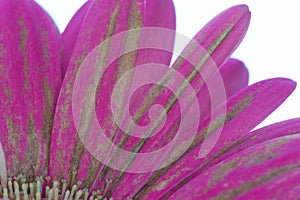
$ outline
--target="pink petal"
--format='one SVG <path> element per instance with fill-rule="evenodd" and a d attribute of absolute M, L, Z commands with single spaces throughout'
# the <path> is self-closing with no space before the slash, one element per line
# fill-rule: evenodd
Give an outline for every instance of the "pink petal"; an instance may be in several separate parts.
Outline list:
<path fill-rule="evenodd" d="M 62 56 L 62 66 L 61 64 L 62 72 L 63 77 L 68 67 L 68 66 L 73 50 L 79 31 L 83 20 L 90 7 L 92 1 L 87 1 L 75 14 L 60 37 L 61 50 Z"/>
<path fill-rule="evenodd" d="M 229 59 L 225 64 L 221 66 L 220 71 L 220 72 L 225 83 L 224 83 L 226 87 L 226 97 L 230 97 L 248 85 L 249 78 L 249 74 L 247 69 L 244 64 L 244 63 L 236 59 Z"/>
<path fill-rule="evenodd" d="M 294 199 L 299 195 L 300 191 L 300 185 L 299 181 L 300 179 L 300 168 L 298 168 L 293 170 L 275 178 L 261 185 L 256 187 L 245 193 L 245 194 L 238 197 L 235 199 L 250 199 L 248 200 L 254 199 L 252 200 L 261 199 Z"/>
<path fill-rule="evenodd" d="M 154 0 L 148 1 L 121 1 L 123 2 L 104 0 L 102 1 L 94 0 L 81 25 L 65 77 L 59 99 L 54 124 L 51 150 L 50 165 L 51 163 L 50 176 L 55 179 L 66 178 L 69 184 L 75 184 L 77 180 L 83 181 L 83 186 L 88 186 L 94 189 L 94 186 L 104 188 L 105 181 L 91 186 L 94 180 L 100 180 L 97 178 L 101 169 L 101 163 L 90 155 L 77 135 L 77 131 L 73 120 L 72 105 L 72 90 L 75 83 L 76 86 L 76 74 L 84 60 L 95 47 L 100 45 L 102 41 L 124 31 L 135 28 L 153 26 L 174 29 L 175 25 L 174 7 L 171 0 L 163 1 Z M 170 53 L 163 54 L 159 51 L 154 50 L 152 51 L 134 51 L 122 56 L 112 63 L 102 77 L 98 77 L 99 73 L 96 78 L 102 78 L 98 89 L 96 110 L 99 122 L 104 127 L 109 138 L 113 138 L 115 133 L 116 125 L 113 120 L 109 102 L 115 85 L 119 78 L 128 70 L 134 67 L 136 63 L 141 63 L 145 60 L 156 57 L 156 61 L 165 65 L 169 64 L 171 57 Z M 126 33 L 121 41 L 111 41 L 114 46 L 110 46 L 110 54 L 106 56 L 108 60 L 111 57 L 127 48 Z M 169 49 L 173 49 L 173 34 L 168 38 L 157 38 L 160 42 L 164 43 Z M 130 42 L 135 42 L 139 40 L 139 37 L 131 39 Z M 87 83 L 92 78 L 93 72 L 90 77 L 86 77 Z M 144 36 L 142 31 L 141 36 L 141 40 L 145 40 Z M 119 45 L 119 49 L 114 49 Z"/>
<path fill-rule="evenodd" d="M 244 87 L 248 85 L 248 72 L 243 63 L 237 60 L 233 59 L 229 59 L 220 69 L 220 73 L 223 79 L 227 96 L 231 96 L 232 95 Z M 125 198 L 135 193 L 146 183 L 148 179 L 151 174 L 136 174 L 128 173 L 124 175 L 123 179 L 117 186 L 114 190 L 113 196 L 116 198 Z M 211 111 L 210 102 L 210 96 L 207 87 L 205 87 L 197 94 L 200 107 L 201 115 L 203 118 L 207 117 L 209 111 Z M 146 142 L 149 144 L 151 144 L 153 149 L 158 148 L 158 145 L 164 146 L 168 142 L 165 137 L 168 133 L 172 131 L 173 127 L 178 123 L 179 119 L 171 122 L 172 126 L 168 129 L 164 129 L 161 133 L 161 137 L 157 138 L 158 137 L 151 138 Z M 217 93 L 220 88 L 218 84 L 217 84 L 209 89 L 213 90 Z M 127 187 L 128 182 L 133 182 L 137 183 L 135 187 Z M 212 84 L 219 74 L 211 77 Z M 217 104 L 221 104 L 223 99 L 220 97 Z M 141 151 L 141 152 L 145 151 L 144 148 L 147 148 L 147 144 Z M 156 146 L 153 148 L 154 143 Z M 209 107 L 206 109 L 207 105 Z M 224 90 L 224 88 L 220 89 Z"/>
<path fill-rule="evenodd" d="M 238 138 L 245 137 L 243 134 L 248 132 L 258 124 L 269 114 L 281 104 L 289 95 L 295 87 L 295 83 L 292 81 L 280 78 L 263 81 L 248 87 L 230 98 L 226 103 L 213 113 L 212 121 L 208 120 L 200 127 L 199 133 L 194 140 L 194 142 L 188 151 L 173 164 L 162 170 L 154 173 L 150 179 L 148 184 L 138 193 L 137 197 L 152 198 L 166 197 L 173 193 L 173 191 L 178 189 L 179 183 L 183 181 L 196 172 L 202 172 L 207 163 L 211 161 L 216 155 L 222 154 L 223 150 L 235 144 Z M 222 127 L 222 121 L 220 117 L 225 117 L 224 125 Z M 226 116 L 223 116 L 224 112 L 223 108 L 226 108 Z M 209 136 L 203 137 L 207 134 L 207 130 L 210 130 Z M 209 155 L 204 151 L 208 150 Z M 212 150 L 210 145 L 214 145 Z M 204 153 L 207 157 L 202 157 Z M 184 137 L 181 141 L 185 141 Z M 220 132 L 221 134 L 219 139 Z"/>
<path fill-rule="evenodd" d="M 183 181 L 179 183 L 177 187 L 182 186 L 192 179 L 200 174 L 205 172 L 209 168 L 221 162 L 231 156 L 236 154 L 241 151 L 245 149 L 260 143 L 276 138 L 288 135 L 298 134 L 300 131 L 300 118 L 295 118 L 297 119 L 292 119 L 274 124 L 249 133 L 245 134 L 236 135 L 234 139 L 231 144 L 227 141 L 224 145 L 220 139 L 221 147 L 223 144 L 223 148 L 220 148 L 219 152 L 215 151 L 211 153 L 213 159 L 207 159 L 207 162 L 198 169 L 187 178 Z M 171 191 L 175 193 L 175 190 Z"/>
<path fill-rule="evenodd" d="M 225 89 L 227 99 L 248 85 L 248 81 L 249 75 L 247 69 L 241 61 L 234 59 L 229 59 L 225 64 L 221 66 L 220 70 L 213 75 L 207 82 L 197 95 L 199 103 L 201 114 L 201 119 L 202 121 L 208 117 L 215 108 L 225 101 L 222 95 Z M 225 87 L 220 86 L 215 80 L 218 80 L 220 74 Z M 214 98 L 214 108 L 212 105 L 211 98 Z M 211 95 L 212 91 L 214 96 Z M 217 95 L 220 94 L 220 96 Z"/>
<path fill-rule="evenodd" d="M 249 147 L 268 140 L 279 137 L 296 134 L 300 132 L 300 118 L 294 118 L 296 119 L 292 119 L 267 126 L 252 132 L 246 134 L 236 135 L 232 142 L 232 145 L 225 145 L 230 148 L 226 149 L 228 150 L 223 149 L 224 154 L 223 154 L 219 157 L 215 157 L 215 160 L 212 161 L 208 163 L 206 167 L 209 167 L 223 160 L 232 155 Z"/>
<path fill-rule="evenodd" d="M 203 85 L 203 79 L 200 75 L 205 76 L 206 81 L 231 54 L 241 41 L 244 36 L 249 24 L 250 16 L 248 8 L 244 5 L 240 5 L 229 9 L 220 14 L 201 31 L 196 36 L 193 41 L 186 48 L 181 55 L 184 59 L 178 59 L 172 68 L 177 70 L 185 76 L 187 80 L 192 81 L 191 85 L 199 92 Z M 176 133 L 176 124 L 180 119 L 177 113 L 179 108 L 178 104 L 174 104 L 168 114 L 171 117 L 164 123 L 167 124 L 161 132 L 157 134 L 155 138 L 148 139 L 145 144 L 145 140 L 140 140 L 136 138 L 126 136 L 115 141 L 122 141 L 117 143 L 124 149 L 133 152 L 141 151 L 143 153 L 151 152 L 169 142 L 174 132 Z M 136 190 L 143 186 L 147 180 L 140 175 L 125 174 L 123 172 L 127 164 L 132 157 L 125 157 L 117 152 L 112 165 L 117 166 L 121 166 L 125 165 L 121 172 L 112 170 L 104 177 L 110 180 L 114 180 L 107 194 L 108 198 L 114 190 L 114 195 L 123 198 L 122 195 L 135 194 L 131 190 Z M 148 105 L 136 104 L 133 113 L 139 113 L 138 108 L 142 108 L 155 104 L 159 104 L 167 107 L 166 103 L 170 101 L 172 96 L 167 90 L 159 91 L 157 88 L 150 91 L 151 96 L 146 101 L 143 97 L 142 101 L 148 103 Z M 141 164 L 149 168 L 161 158 L 150 159 L 142 164 L 142 160 L 136 158 L 130 167 L 132 171 Z M 211 60 L 205 60 L 207 55 L 211 55 L 215 63 L 212 68 Z M 128 189 L 126 182 L 135 182 L 136 186 Z M 140 122 L 147 122 L 147 116 L 141 118 Z M 177 82 L 175 87 L 180 87 L 185 85 Z M 187 127 L 185 131 L 187 133 L 193 130 Z M 137 150 L 136 146 L 142 146 L 141 150 Z M 125 184 L 118 183 L 123 179 Z M 114 187 L 121 187 L 120 191 Z M 164 94 L 157 97 L 159 93 Z M 190 62 L 193 65 L 191 70 Z M 197 119 L 192 122 L 194 122 L 198 123 Z M 201 74 L 197 70 L 201 69 Z M 166 135 L 167 132 L 170 136 Z"/>
<path fill-rule="evenodd" d="M 170 199 L 178 199 L 182 198 L 189 199 L 208 199 L 215 198 L 230 199 L 238 197 L 258 187 L 272 187 L 276 180 L 283 180 L 292 174 L 296 174 L 299 178 L 300 161 L 300 134 L 281 137 L 267 141 L 251 147 L 235 154 L 222 162 L 199 175 L 175 193 L 174 193 Z M 257 198 L 268 194 L 273 198 L 276 193 L 269 193 L 263 194 L 266 190 L 257 190 L 256 196 Z M 295 181 L 289 180 L 287 182 L 291 188 L 298 186 L 299 188 L 299 182 L 294 185 Z M 288 189 L 288 186 L 284 186 L 284 182 L 276 183 Z"/>
<path fill-rule="evenodd" d="M 55 106 L 61 83 L 61 74 L 60 67 L 58 38 L 59 34 L 57 28 L 46 12 L 33 1 L 28 1 L 18 0 L 12 1 L 9 0 L 5 1 L 1 1 L 0 8 L 0 114 L 0 136 L 2 145 L 5 153 L 8 172 L 9 176 L 13 176 L 24 175 L 28 181 L 32 180 L 37 176 L 46 175 L 48 170 L 49 150 L 51 132 Z"/>
<path fill-rule="evenodd" d="M 196 91 L 200 90 L 203 84 L 203 81 L 206 81 L 231 55 L 239 45 L 246 33 L 249 25 L 251 15 L 246 5 L 237 5 L 222 12 L 213 19 L 202 29 L 197 33 L 192 42 L 188 44 L 174 64 L 174 68 L 176 69 L 186 77 L 188 77 L 196 70 L 202 72 L 193 77 L 191 84 L 195 87 Z M 207 54 L 210 56 L 207 60 Z"/>

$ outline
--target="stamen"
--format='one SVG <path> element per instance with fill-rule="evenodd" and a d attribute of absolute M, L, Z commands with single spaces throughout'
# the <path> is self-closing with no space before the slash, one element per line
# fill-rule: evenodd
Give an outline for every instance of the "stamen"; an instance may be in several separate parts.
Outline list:
<path fill-rule="evenodd" d="M 28 200 L 29 198 L 27 192 L 28 188 L 28 184 L 23 183 L 22 185 L 22 189 L 24 197 L 24 200 Z"/>
<path fill-rule="evenodd" d="M 51 200 L 53 197 L 53 189 L 50 189 L 49 193 L 48 194 L 47 200 Z"/>
<path fill-rule="evenodd" d="M 60 189 L 56 188 L 54 190 L 54 199 L 57 200 L 59 196 L 59 190 Z"/>
<path fill-rule="evenodd" d="M 100 191 L 106 192 L 109 188 L 109 187 L 112 182 L 111 180 L 106 180 L 106 182 L 104 190 L 99 190 L 90 192 L 88 188 L 82 188 L 82 184 L 80 181 L 76 184 L 71 187 L 67 185 L 67 181 L 63 180 L 59 182 L 57 181 L 50 181 L 50 179 L 38 177 L 32 182 L 26 182 L 26 180 L 21 174 L 20 176 L 10 177 L 8 178 L 8 182 L 6 183 L 7 187 L 0 186 L 0 200 L 7 200 L 11 199 L 18 200 L 31 200 L 29 199 L 36 200 L 40 200 L 44 199 L 49 200 L 56 200 L 60 199 L 69 200 L 98 200 L 96 199 L 103 200 L 113 200 L 113 198 L 104 197 L 106 195 Z M 47 181 L 45 185 L 45 180 Z"/>
<path fill-rule="evenodd" d="M 84 200 L 87 200 L 88 198 L 89 193 L 88 189 L 85 189 L 84 196 Z"/>
<path fill-rule="evenodd" d="M 95 195 L 97 195 L 97 193 L 96 192 L 92 192 L 92 194 L 89 199 L 89 200 L 93 200 Z"/>
<path fill-rule="evenodd" d="M 20 196 L 19 185 L 15 180 L 14 183 L 14 187 L 16 200 L 20 200 Z"/>
<path fill-rule="evenodd" d="M 112 180 L 110 180 L 106 179 L 106 182 L 105 187 L 103 191 L 104 196 L 105 195 L 109 188 L 109 186 L 112 182 Z"/>
<path fill-rule="evenodd" d="M 69 199 L 70 200 L 72 200 L 73 196 L 74 196 L 75 192 L 77 189 L 77 185 L 74 185 L 72 188 L 71 193 Z"/>
<path fill-rule="evenodd" d="M 39 192 L 37 193 L 36 194 L 36 200 L 41 200 L 41 193 Z"/>
<path fill-rule="evenodd" d="M 5 200 L 9 200 L 8 196 L 8 192 L 7 188 L 4 188 L 3 191 L 3 199 Z"/>
<path fill-rule="evenodd" d="M 13 189 L 12 185 L 12 181 L 10 177 L 8 183 L 9 194 L 10 198 L 14 198 Z"/>
<path fill-rule="evenodd" d="M 30 196 L 32 197 L 36 196 L 34 194 L 34 184 L 32 183 L 29 184 L 30 192 Z"/>
<path fill-rule="evenodd" d="M 70 191 L 68 189 L 65 194 L 64 200 L 68 200 L 69 194 L 70 196 Z"/>
<path fill-rule="evenodd" d="M 75 200 L 79 200 L 79 199 L 83 193 L 82 190 L 79 190 L 77 193 L 76 191 Z"/>
<path fill-rule="evenodd" d="M 67 184 L 65 179 L 62 179 L 61 181 L 62 185 L 62 189 L 61 196 L 64 196 L 65 192 L 66 192 Z"/>
<path fill-rule="evenodd" d="M 39 180 L 37 180 L 36 187 L 36 193 L 41 193 L 42 192 L 41 181 Z"/>
<path fill-rule="evenodd" d="M 46 197 L 48 197 L 49 196 L 50 186 L 47 185 L 45 191 L 46 189 Z"/>
<path fill-rule="evenodd" d="M 54 189 L 58 188 L 59 184 L 59 182 L 58 181 L 54 181 L 53 184 L 53 189 Z"/>

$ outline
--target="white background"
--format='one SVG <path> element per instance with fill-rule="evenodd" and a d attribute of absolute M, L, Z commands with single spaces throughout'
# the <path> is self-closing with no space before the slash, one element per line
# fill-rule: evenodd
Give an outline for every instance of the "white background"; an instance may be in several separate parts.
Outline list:
<path fill-rule="evenodd" d="M 265 0 L 261 1 L 251 0 L 193 0 L 174 0 L 176 10 L 177 24 L 177 32 L 192 38 L 209 20 L 223 10 L 234 5 L 241 4 L 247 4 L 252 14 L 250 26 L 247 34 L 241 45 L 234 54 L 233 57 L 243 60 L 250 72 L 250 84 L 265 79 L 275 77 L 284 77 L 292 79 L 299 83 L 299 86 L 284 104 L 262 123 L 264 125 L 290 118 L 300 117 L 299 111 L 300 101 L 300 78 L 299 74 L 300 70 L 300 15 L 298 3 L 294 0 L 279 1 Z M 75 11 L 87 0 L 36 0 L 39 4 L 43 6 L 53 18 L 60 30 L 62 32 Z"/>

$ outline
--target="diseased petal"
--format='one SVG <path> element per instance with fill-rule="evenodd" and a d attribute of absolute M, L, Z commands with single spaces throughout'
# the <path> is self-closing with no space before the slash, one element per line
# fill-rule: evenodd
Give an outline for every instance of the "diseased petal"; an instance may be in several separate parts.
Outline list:
<path fill-rule="evenodd" d="M 300 163 L 300 134 L 294 134 L 296 135 L 285 136 L 273 139 L 256 145 L 237 153 L 196 177 L 175 193 L 174 193 L 170 199 L 232 199 L 238 197 L 243 197 L 242 195 L 256 188 L 258 189 L 262 187 L 272 190 L 273 184 L 288 188 L 288 184 L 284 186 L 284 182 L 288 183 L 291 189 L 298 187 L 299 189 L 299 181 L 296 182 L 292 179 L 287 181 L 286 178 L 293 174 L 299 177 Z M 257 190 L 256 197 L 260 197 L 265 190 Z M 276 193 L 268 193 L 263 194 L 275 198 Z M 282 195 L 288 191 L 286 190 L 277 191 Z M 276 182 L 276 180 L 281 182 Z"/>
<path fill-rule="evenodd" d="M 51 132 L 55 106 L 61 83 L 61 73 L 60 68 L 58 39 L 59 33 L 57 28 L 46 12 L 33 1 L 16 0 L 12 1 L 7 0 L 0 3 L 0 111 L 0 135 L 1 141 L 5 154 L 8 171 L 8 175 L 12 177 L 22 175 L 26 177 L 28 181 L 32 180 L 37 176 L 46 175 L 48 170 L 49 151 Z"/>
<path fill-rule="evenodd" d="M 137 197 L 149 198 L 168 197 L 179 188 L 195 174 L 202 172 L 205 168 L 207 164 L 229 147 L 235 144 L 238 138 L 246 137 L 244 134 L 248 132 L 258 124 L 269 114 L 275 109 L 288 97 L 295 87 L 295 83 L 291 80 L 278 78 L 263 81 L 255 84 L 244 89 L 240 92 L 228 99 L 228 100 L 224 105 L 219 107 L 212 115 L 213 117 L 202 124 L 198 134 L 194 140 L 189 150 L 173 164 L 164 169 L 154 173 L 145 187 L 138 193 Z M 225 107 L 227 111 L 225 117 L 223 112 Z"/>
<path fill-rule="evenodd" d="M 73 119 L 72 106 L 72 91 L 74 84 L 76 85 L 76 76 L 79 69 L 79 75 L 85 69 L 80 67 L 84 60 L 95 47 L 100 45 L 101 42 L 121 32 L 137 28 L 152 26 L 168 28 L 173 30 L 175 26 L 174 6 L 171 0 L 161 1 L 156 0 L 146 1 L 141 0 L 135 1 L 126 1 L 94 0 L 80 28 L 61 91 L 57 107 L 54 124 L 51 151 L 53 153 L 50 158 L 50 176 L 55 179 L 65 178 L 69 184 L 75 184 L 77 180 L 83 181 L 83 186 L 95 187 L 104 189 L 105 181 L 92 185 L 94 179 L 98 180 L 98 176 L 102 170 L 101 163 L 90 155 L 76 133 L 90 127 L 89 117 L 91 113 L 83 111 L 80 119 L 82 120 L 85 125 L 81 126 L 76 130 Z M 103 64 L 97 64 L 96 74 L 90 73 L 91 77 L 86 77 L 87 81 L 92 80 L 94 83 L 93 88 L 97 88 L 97 101 L 96 110 L 100 125 L 103 127 L 109 139 L 113 139 L 117 126 L 113 119 L 110 105 L 111 97 L 115 84 L 126 71 L 132 69 L 137 63 L 140 64 L 145 60 L 155 58 L 157 62 L 165 65 L 169 64 L 171 57 L 170 53 L 163 53 L 159 50 L 136 51 L 128 52 L 116 59 L 101 76 L 100 73 L 105 62 L 115 55 L 133 47 L 138 47 L 139 40 L 145 40 L 143 30 L 135 38 L 128 38 L 128 33 L 123 34 L 124 37 L 117 41 L 111 40 L 106 40 L 112 44 L 105 46 L 105 51 L 101 51 L 100 55 L 101 59 L 96 59 Z M 155 38 L 166 45 L 169 49 L 173 49 L 174 35 L 170 35 L 170 38 Z M 122 90 L 120 96 L 120 105 L 122 105 Z M 125 88 L 129 85 L 130 81 L 128 79 Z M 85 96 L 85 94 L 80 94 L 77 96 Z M 89 101 L 89 96 L 84 100 Z M 95 105 L 94 103 L 87 106 Z M 97 79 L 101 81 L 94 81 Z"/>
<path fill-rule="evenodd" d="M 61 35 L 60 40 L 61 49 L 62 61 L 61 70 L 62 68 L 62 75 L 63 77 L 67 69 L 73 50 L 79 31 L 83 20 L 90 7 L 92 1 L 87 1 L 74 15 L 64 31 Z"/>

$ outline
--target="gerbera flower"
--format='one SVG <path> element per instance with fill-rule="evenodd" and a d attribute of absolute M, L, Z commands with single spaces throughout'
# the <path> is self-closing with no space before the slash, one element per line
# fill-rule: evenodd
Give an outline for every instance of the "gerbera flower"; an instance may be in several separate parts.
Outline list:
<path fill-rule="evenodd" d="M 296 86 L 292 80 L 281 78 L 268 79 L 247 87 L 249 74 L 243 63 L 230 57 L 244 37 L 250 21 L 250 13 L 246 5 L 234 6 L 221 13 L 208 23 L 193 39 L 169 69 L 175 37 L 175 12 L 172 0 L 122 1 L 100 0 L 87 1 L 76 13 L 61 36 L 54 23 L 44 10 L 32 0 L 5 0 L 0 2 L 0 133 L 1 137 L 0 160 L 1 198 L 6 199 L 154 199 L 196 199 L 246 197 L 278 197 L 299 194 L 299 160 L 299 119 L 282 122 L 256 131 L 250 132 L 289 96 Z"/>

